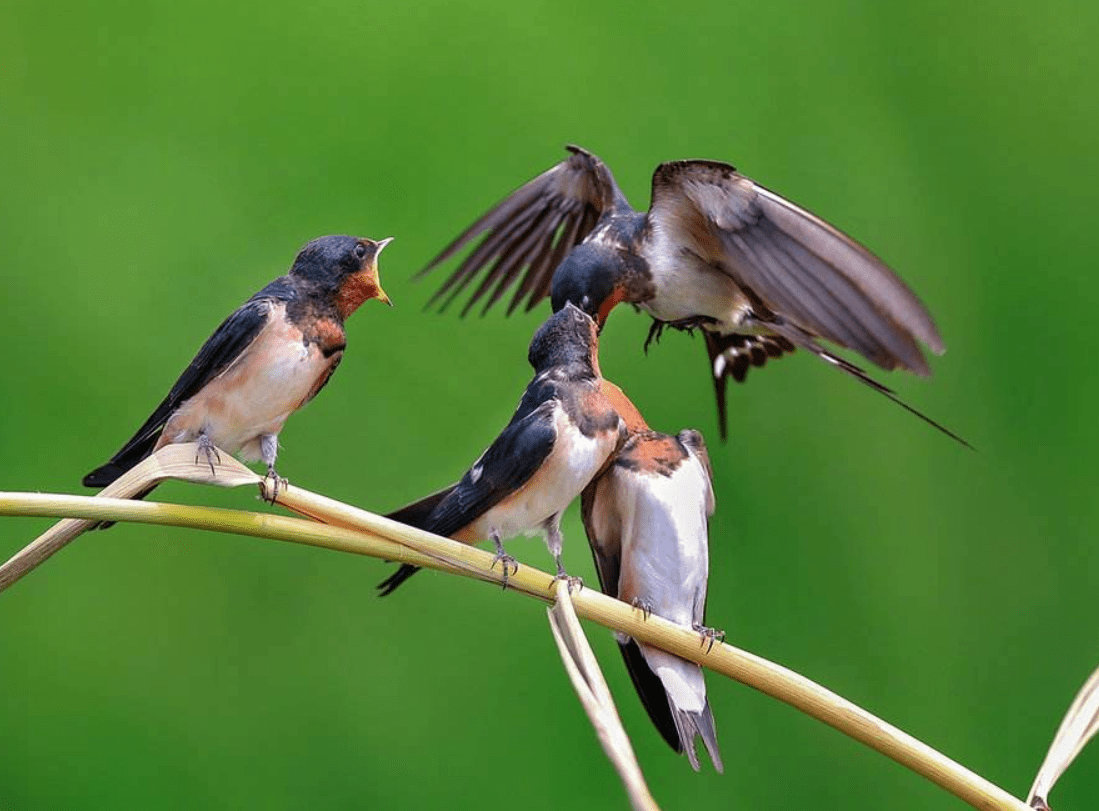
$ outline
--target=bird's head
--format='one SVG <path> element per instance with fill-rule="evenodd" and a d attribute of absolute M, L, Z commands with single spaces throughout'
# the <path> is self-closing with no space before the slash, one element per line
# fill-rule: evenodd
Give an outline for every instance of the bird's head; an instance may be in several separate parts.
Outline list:
<path fill-rule="evenodd" d="M 617 252 L 601 246 L 581 244 L 570 253 L 554 274 L 551 286 L 551 302 L 553 310 L 557 313 L 570 302 L 590 316 L 601 330 L 614 307 L 618 304 L 629 299 L 629 278 L 626 273 L 622 258 Z"/>
<path fill-rule="evenodd" d="M 596 369 L 596 355 L 598 340 L 598 330 L 592 318 L 568 301 L 562 309 L 552 315 L 536 332 L 529 347 L 528 360 L 535 371 L 540 372 L 552 367 L 577 363 Z"/>
<path fill-rule="evenodd" d="M 377 241 L 349 236 L 326 236 L 312 240 L 299 253 L 290 271 L 290 275 L 316 286 L 333 296 L 335 304 L 341 318 L 345 319 L 367 300 L 376 299 L 392 306 L 392 302 L 382 288 L 378 276 L 377 262 L 378 256 L 392 238 Z"/>

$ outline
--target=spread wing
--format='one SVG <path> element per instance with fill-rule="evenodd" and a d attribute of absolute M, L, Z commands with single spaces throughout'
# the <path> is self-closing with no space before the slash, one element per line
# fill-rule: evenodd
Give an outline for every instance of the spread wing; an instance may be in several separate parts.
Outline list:
<path fill-rule="evenodd" d="M 909 289 L 883 262 L 855 241 L 821 219 L 740 174 L 727 164 L 705 161 L 678 161 L 661 164 L 654 173 L 649 221 L 655 230 L 667 235 L 680 252 L 678 256 L 650 255 L 654 270 L 693 254 L 700 272 L 725 272 L 740 287 L 762 321 L 772 314 L 808 332 L 855 351 L 885 369 L 903 368 L 924 376 L 931 373 L 917 341 L 939 354 L 946 349 L 926 308 Z"/>
<path fill-rule="evenodd" d="M 627 205 L 611 174 L 601 160 L 581 148 L 570 145 L 568 158 L 522 186 L 487 212 L 446 247 L 419 275 L 423 275 L 483 235 L 484 239 L 464 260 L 430 299 L 429 304 L 443 298 L 441 309 L 445 308 L 480 275 L 481 282 L 462 310 L 464 316 L 476 302 L 488 295 L 482 313 L 488 310 L 508 289 L 522 279 L 506 311 L 510 314 L 525 296 L 528 311 L 549 294 L 553 273 L 567 254 L 589 234 L 603 214 L 617 205 Z"/>
<path fill-rule="evenodd" d="M 112 482 L 150 454 L 168 418 L 184 402 L 193 396 L 237 359 L 257 337 L 267 322 L 272 298 L 264 295 L 270 286 L 232 313 L 205 343 L 174 385 L 169 393 L 127 443 L 104 465 L 86 475 L 82 484 L 91 487 L 102 487 Z"/>

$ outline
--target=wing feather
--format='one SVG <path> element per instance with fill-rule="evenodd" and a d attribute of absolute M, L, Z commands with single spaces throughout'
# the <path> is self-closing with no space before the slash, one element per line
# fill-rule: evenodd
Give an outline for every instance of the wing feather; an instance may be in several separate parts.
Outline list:
<path fill-rule="evenodd" d="M 485 312 L 508 290 L 518 282 L 520 287 L 507 309 L 510 313 L 526 294 L 528 310 L 548 294 L 553 272 L 567 253 L 588 235 L 603 214 L 626 203 L 611 174 L 601 160 L 579 147 L 569 146 L 570 156 L 524 185 L 497 204 L 457 237 L 417 275 L 421 276 L 447 260 L 479 238 L 485 237 L 432 296 L 430 303 L 443 299 L 443 310 L 481 273 L 487 271 L 486 276 L 462 311 L 463 315 L 491 289 L 492 293 L 484 307 Z"/>
<path fill-rule="evenodd" d="M 169 417 L 181 404 L 196 394 L 209 382 L 218 376 L 243 354 L 261 332 L 267 321 L 274 297 L 264 293 L 282 291 L 273 283 L 232 313 L 204 344 L 164 399 L 126 444 L 104 465 L 86 475 L 82 484 L 91 487 L 103 487 L 115 480 L 150 454 Z"/>
<path fill-rule="evenodd" d="M 886 369 L 901 367 L 922 375 L 930 374 L 917 340 L 938 353 L 945 348 L 928 311 L 906 285 L 882 262 L 861 245 L 816 216 L 744 177 L 727 164 L 705 161 L 677 161 L 660 165 L 654 174 L 649 222 L 715 272 L 726 272 L 750 298 L 757 298 L 764 307 L 818 336 L 855 351 Z"/>

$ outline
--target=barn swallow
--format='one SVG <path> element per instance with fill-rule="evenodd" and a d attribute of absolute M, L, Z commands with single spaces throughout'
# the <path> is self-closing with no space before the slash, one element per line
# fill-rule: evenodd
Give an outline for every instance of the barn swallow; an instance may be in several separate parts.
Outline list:
<path fill-rule="evenodd" d="M 602 160 L 576 146 L 568 146 L 571 156 L 514 191 L 464 231 L 418 274 L 426 273 L 478 238 L 486 236 L 430 298 L 446 307 L 485 270 L 462 315 L 484 297 L 484 313 L 518 282 L 508 314 L 525 299 L 527 311 L 549 295 L 555 311 L 570 300 L 594 317 L 601 327 L 616 304 L 627 301 L 654 319 L 644 348 L 666 328 L 703 332 L 716 399 L 722 439 L 727 435 L 726 392 L 728 378 L 743 382 L 749 369 L 802 348 L 871 387 L 957 441 L 965 441 L 896 397 L 891 390 L 817 342 L 821 338 L 855 352 L 884 369 L 902 368 L 924 377 L 931 374 L 919 342 L 940 355 L 946 348 L 925 306 L 879 258 L 831 225 L 718 161 L 686 160 L 663 163 L 653 173 L 651 206 L 647 212 L 634 211 Z"/>
<path fill-rule="evenodd" d="M 708 568 L 708 520 L 714 509 L 711 468 L 701 433 L 688 429 L 673 437 L 650 429 L 632 403 L 613 384 L 605 383 L 604 390 L 628 425 L 629 437 L 613 461 L 582 493 L 582 516 L 603 592 L 668 620 L 698 630 L 711 645 L 718 632 L 704 626 Z M 701 737 L 717 772 L 723 772 L 712 714 L 701 669 L 696 664 L 617 633 L 618 643 L 634 686 L 653 723 L 676 752 L 685 752 L 694 770 L 699 771 L 694 739 Z"/>
<path fill-rule="evenodd" d="M 280 482 L 275 467 L 279 433 L 288 417 L 312 399 L 323 388 L 339 365 L 346 346 L 345 320 L 364 302 L 374 298 L 392 306 L 378 279 L 377 257 L 392 238 L 376 241 L 348 236 L 326 236 L 311 241 L 300 251 L 288 273 L 272 281 L 231 314 L 208 339 L 169 392 L 131 439 L 107 463 L 84 476 L 84 486 L 105 487 L 158 449 L 169 444 L 197 441 L 213 473 L 218 447 L 247 461 L 263 460 L 276 493 Z"/>
<path fill-rule="evenodd" d="M 458 483 L 386 516 L 421 529 L 471 544 L 488 539 L 494 543 L 497 561 L 502 561 L 505 587 L 509 567 L 518 565 L 505 552 L 502 541 L 522 533 L 542 532 L 556 564 L 558 578 L 568 578 L 562 563 L 561 514 L 616 452 L 626 435 L 625 423 L 602 392 L 602 378 L 598 362 L 598 330 L 592 318 L 570 303 L 551 316 L 536 332 L 529 347 L 528 360 L 535 372 L 510 422 Z M 378 587 L 385 597 L 419 569 L 406 563 Z"/>

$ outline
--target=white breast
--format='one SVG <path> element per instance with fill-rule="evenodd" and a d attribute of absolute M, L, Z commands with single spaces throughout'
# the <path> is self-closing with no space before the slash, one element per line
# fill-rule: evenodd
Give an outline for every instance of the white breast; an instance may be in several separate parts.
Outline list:
<path fill-rule="evenodd" d="M 658 223 L 654 223 L 650 248 L 646 253 L 656 290 L 653 298 L 640 305 L 658 320 L 673 321 L 702 315 L 716 319 L 719 323 L 717 329 L 723 333 L 731 331 L 741 320 L 748 305 L 746 298 L 730 277 L 682 248 L 679 242 Z"/>
<path fill-rule="evenodd" d="M 315 344 L 305 345 L 300 331 L 285 321 L 285 305 L 273 305 L 267 324 L 249 347 L 232 364 L 175 412 L 166 425 L 163 442 L 191 441 L 204 431 L 216 446 L 250 461 L 260 459 L 259 438 L 264 435 L 277 435 L 288 417 L 302 404 L 319 378 L 336 357 L 325 358 Z"/>
<path fill-rule="evenodd" d="M 658 616 L 686 626 L 702 622 L 708 574 L 708 517 L 714 510 L 709 476 L 694 453 L 670 477 L 615 466 L 601 479 L 593 509 L 594 532 L 617 534 L 621 543 L 621 565 L 618 598 L 628 603 L 641 599 Z M 702 712 L 705 702 L 705 686 L 699 666 L 647 645 L 638 644 L 647 663 L 662 682 L 675 706 L 684 711 Z"/>
<path fill-rule="evenodd" d="M 471 526 L 472 534 L 479 538 L 487 538 L 491 530 L 497 531 L 503 539 L 526 533 L 536 533 L 548 519 L 565 510 L 578 496 L 604 464 L 617 445 L 617 432 L 607 432 L 586 438 L 569 420 L 562 409 L 558 408 L 553 412 L 557 436 L 552 452 L 535 475 L 515 494 L 488 511 Z"/>
<path fill-rule="evenodd" d="M 658 615 L 688 627 L 694 622 L 701 622 L 701 607 L 704 602 L 708 572 L 708 515 L 711 510 L 709 479 L 700 462 L 692 455 L 670 477 L 616 467 L 609 471 L 611 507 L 618 515 L 621 537 L 620 598 L 629 603 L 636 598 L 646 601 Z"/>

